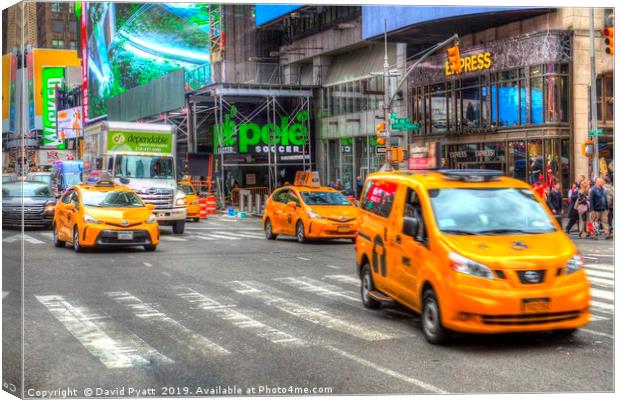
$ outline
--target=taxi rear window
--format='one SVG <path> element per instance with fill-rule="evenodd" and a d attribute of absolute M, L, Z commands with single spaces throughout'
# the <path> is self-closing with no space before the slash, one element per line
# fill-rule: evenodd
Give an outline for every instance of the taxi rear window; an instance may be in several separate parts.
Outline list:
<path fill-rule="evenodd" d="M 381 181 L 374 181 L 372 180 L 368 182 L 366 190 L 363 194 L 361 207 L 365 210 L 383 217 L 387 218 L 391 211 L 394 200 L 394 197 L 398 186 L 395 182 Z"/>

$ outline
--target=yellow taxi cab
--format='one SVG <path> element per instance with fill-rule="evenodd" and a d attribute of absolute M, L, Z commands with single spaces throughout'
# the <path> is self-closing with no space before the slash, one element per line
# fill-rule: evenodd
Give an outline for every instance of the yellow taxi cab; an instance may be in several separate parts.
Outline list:
<path fill-rule="evenodd" d="M 590 321 L 590 292 L 582 257 L 540 197 L 523 182 L 502 176 L 499 171 L 470 170 L 441 170 L 424 172 L 400 171 L 374 173 L 367 178 L 360 201 L 358 235 L 355 246 L 357 271 L 361 280 L 362 303 L 366 308 L 377 309 L 381 304 L 395 301 L 421 314 L 423 333 L 429 342 L 439 344 L 449 339 L 451 331 L 470 333 L 495 333 L 551 330 L 559 334 L 570 334 Z"/>
<path fill-rule="evenodd" d="M 177 183 L 178 188 L 186 194 L 187 219 L 190 219 L 194 222 L 200 222 L 200 207 L 199 202 L 198 195 L 195 189 L 192 184 L 188 181 L 181 181 Z"/>
<path fill-rule="evenodd" d="M 307 186 L 301 185 L 288 185 L 275 190 L 269 198 L 265 205 L 263 217 L 263 226 L 267 240 L 275 240 L 279 234 L 286 235 L 294 235 L 301 244 L 310 239 L 336 239 L 347 238 L 354 241 L 357 228 L 357 209 L 346 197 L 336 190 L 328 187 L 321 187 L 317 181 Z M 295 183 L 300 182 L 297 178 Z"/>
<path fill-rule="evenodd" d="M 53 223 L 53 242 L 56 247 L 64 247 L 66 243 L 71 243 L 73 248 L 77 253 L 88 247 L 143 246 L 146 251 L 154 251 L 159 243 L 159 229 L 156 217 L 152 212 L 154 205 L 145 205 L 137 194 L 131 189 L 121 185 L 117 185 L 110 179 L 103 176 L 98 182 L 73 186 L 66 190 L 57 202 Z"/>

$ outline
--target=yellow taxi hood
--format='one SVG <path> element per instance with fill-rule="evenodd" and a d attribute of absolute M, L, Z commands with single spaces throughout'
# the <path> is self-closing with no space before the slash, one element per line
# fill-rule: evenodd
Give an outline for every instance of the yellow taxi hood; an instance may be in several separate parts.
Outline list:
<path fill-rule="evenodd" d="M 91 216 L 101 222 L 107 222 L 115 224 L 119 224 L 123 221 L 126 221 L 131 224 L 146 221 L 152 213 L 152 212 L 143 207 L 129 208 L 116 208 L 94 207 L 85 206 L 85 213 Z"/>
<path fill-rule="evenodd" d="M 358 212 L 357 207 L 353 206 L 346 206 L 336 205 L 328 206 L 322 205 L 324 206 L 306 206 L 314 212 L 328 218 L 339 219 L 343 217 L 347 219 L 357 218 Z"/>
<path fill-rule="evenodd" d="M 542 268 L 560 266 L 564 265 L 577 251 L 576 246 L 560 231 L 555 232 L 538 234 L 479 236 L 459 235 L 446 235 L 441 238 L 451 250 L 461 255 L 484 264 L 490 267 L 513 268 Z"/>

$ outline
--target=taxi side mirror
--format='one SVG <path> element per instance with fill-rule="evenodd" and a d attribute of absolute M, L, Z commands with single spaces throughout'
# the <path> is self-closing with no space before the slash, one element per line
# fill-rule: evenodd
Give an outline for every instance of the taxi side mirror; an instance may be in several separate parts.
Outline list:
<path fill-rule="evenodd" d="M 413 217 L 405 217 L 403 221 L 403 233 L 414 238 L 416 238 L 419 232 L 419 222 L 417 218 Z"/>
<path fill-rule="evenodd" d="M 146 204 L 146 208 L 150 211 L 153 211 L 155 208 L 156 207 L 155 204 Z"/>
<path fill-rule="evenodd" d="M 296 208 L 296 202 L 292 201 L 289 201 L 287 204 L 287 206 L 292 208 Z"/>
<path fill-rule="evenodd" d="M 64 208 L 66 209 L 64 210 L 71 211 L 75 210 L 75 204 L 71 203 L 67 204 L 66 204 Z"/>

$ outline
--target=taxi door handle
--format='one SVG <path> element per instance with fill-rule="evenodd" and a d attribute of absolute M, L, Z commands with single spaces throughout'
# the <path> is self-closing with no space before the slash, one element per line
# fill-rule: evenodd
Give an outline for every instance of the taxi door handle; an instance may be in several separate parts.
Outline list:
<path fill-rule="evenodd" d="M 397 244 L 401 244 L 401 236 L 402 235 L 398 234 L 395 236 L 395 240 Z"/>

